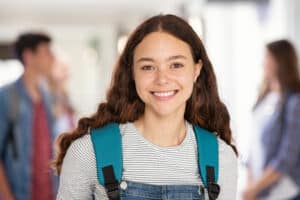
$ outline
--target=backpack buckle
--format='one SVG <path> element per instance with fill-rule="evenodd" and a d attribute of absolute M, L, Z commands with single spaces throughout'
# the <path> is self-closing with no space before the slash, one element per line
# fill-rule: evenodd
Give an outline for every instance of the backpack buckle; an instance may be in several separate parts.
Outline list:
<path fill-rule="evenodd" d="M 119 200 L 120 198 L 119 184 L 116 181 L 115 183 L 107 184 L 105 186 L 106 191 L 108 196 L 110 200 Z"/>
<path fill-rule="evenodd" d="M 218 198 L 220 191 L 220 186 L 218 184 L 214 183 L 210 183 L 212 182 L 208 183 L 207 192 L 208 190 L 208 195 L 210 200 L 214 200 Z"/>
<path fill-rule="evenodd" d="M 110 200 L 120 200 L 119 184 L 115 177 L 113 167 L 112 165 L 108 165 L 110 166 L 103 167 L 102 170 L 104 177 L 104 186 L 106 190 L 108 196 Z"/>
<path fill-rule="evenodd" d="M 214 167 L 210 166 L 206 166 L 206 172 L 207 184 L 207 188 L 209 199 L 210 200 L 214 200 L 218 198 L 220 191 L 220 187 L 215 181 L 215 176 Z"/>

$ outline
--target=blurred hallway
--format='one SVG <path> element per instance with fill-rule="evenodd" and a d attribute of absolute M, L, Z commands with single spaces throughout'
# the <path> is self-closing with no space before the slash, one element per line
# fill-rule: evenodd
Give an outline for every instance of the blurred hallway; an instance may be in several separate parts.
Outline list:
<path fill-rule="evenodd" d="M 48 0 L 43 1 L 33 0 L 22 1 L 18 0 L 0 0 L 0 87 L 17 79 L 23 72 L 23 68 L 13 56 L 11 44 L 21 32 L 33 30 L 40 30 L 49 34 L 53 39 L 52 49 L 56 55 L 68 65 L 68 73 L 69 79 L 66 83 L 66 89 L 69 95 L 70 102 L 75 109 L 75 119 L 92 114 L 96 109 L 99 102 L 103 100 L 107 89 L 109 85 L 115 62 L 126 41 L 126 39 L 135 26 L 148 17 L 160 13 L 171 13 L 185 18 L 201 37 L 207 49 L 216 73 L 220 93 L 231 114 L 233 134 L 240 152 L 241 163 L 249 146 L 249 138 L 251 134 L 251 111 L 257 97 L 259 85 L 262 75 L 262 65 L 264 53 L 264 45 L 268 42 L 276 39 L 287 38 L 293 42 L 300 53 L 300 0 L 159 0 L 130 0 L 126 1 L 120 0 L 77 0 L 73 1 L 67 0 Z M 242 163 L 239 186 L 243 188 L 244 178 Z"/>

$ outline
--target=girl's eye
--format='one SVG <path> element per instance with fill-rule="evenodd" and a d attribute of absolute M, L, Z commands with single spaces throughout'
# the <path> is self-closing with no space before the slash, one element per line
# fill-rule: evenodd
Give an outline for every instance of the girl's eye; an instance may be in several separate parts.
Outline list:
<path fill-rule="evenodd" d="M 149 65 L 144 65 L 146 66 L 142 66 L 141 69 L 144 70 L 152 70 L 156 67 Z"/>
<path fill-rule="evenodd" d="M 171 66 L 173 68 L 180 68 L 185 66 L 181 63 L 172 63 Z"/>

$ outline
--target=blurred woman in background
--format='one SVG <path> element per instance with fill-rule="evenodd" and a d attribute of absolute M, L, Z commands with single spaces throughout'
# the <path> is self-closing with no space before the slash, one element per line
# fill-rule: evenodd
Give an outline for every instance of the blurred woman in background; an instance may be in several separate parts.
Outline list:
<path fill-rule="evenodd" d="M 249 155 L 247 162 L 248 174 L 248 180 L 246 189 L 243 194 L 244 200 L 257 199 L 270 199 L 275 200 L 291 199 L 295 200 L 300 199 L 300 169 L 300 82 L 299 78 L 297 54 L 292 44 L 286 40 L 280 40 L 267 44 L 264 62 L 264 76 L 263 85 L 257 101 L 255 105 L 253 114 L 254 118 L 254 128 Z"/>
<path fill-rule="evenodd" d="M 64 132 L 70 131 L 75 128 L 75 110 L 72 105 L 70 101 L 69 95 L 67 90 L 66 85 L 69 79 L 69 67 L 67 62 L 57 58 L 53 64 L 53 68 L 51 72 L 47 78 L 47 86 L 52 99 L 52 110 L 55 118 L 54 131 L 56 135 L 60 134 Z"/>

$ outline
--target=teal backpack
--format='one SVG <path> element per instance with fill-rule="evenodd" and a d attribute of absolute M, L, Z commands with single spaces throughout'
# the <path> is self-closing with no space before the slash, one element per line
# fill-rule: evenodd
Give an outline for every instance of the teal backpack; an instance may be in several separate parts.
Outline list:
<path fill-rule="evenodd" d="M 122 150 L 122 139 L 118 123 L 110 123 L 98 129 L 91 129 L 91 137 L 96 158 L 97 168 L 97 175 L 99 183 L 105 187 L 108 196 L 110 200 L 120 200 L 119 186 L 122 176 L 123 161 Z M 220 186 L 217 184 L 218 180 L 219 166 L 218 159 L 218 144 L 217 137 L 212 133 L 198 126 L 193 126 L 196 137 L 198 153 L 198 166 L 200 175 L 208 194 L 210 200 L 216 200 L 220 192 Z"/>

